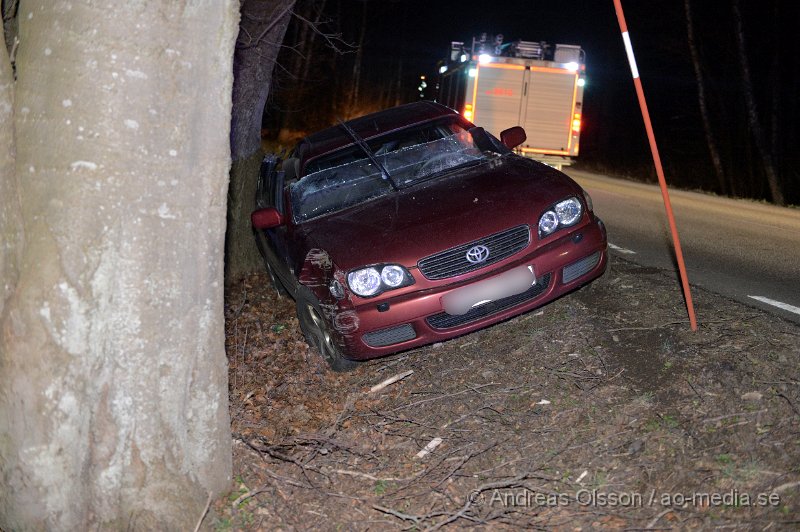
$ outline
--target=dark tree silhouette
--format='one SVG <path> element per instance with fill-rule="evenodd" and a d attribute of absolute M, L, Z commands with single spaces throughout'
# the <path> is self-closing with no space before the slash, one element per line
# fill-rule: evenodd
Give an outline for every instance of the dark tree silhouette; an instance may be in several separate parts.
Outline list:
<path fill-rule="evenodd" d="M 261 136 L 262 116 L 272 82 L 273 72 L 295 0 L 268 1 L 264 0 L 244 0 L 241 5 L 241 20 L 234 58 L 234 82 L 232 102 L 231 143 L 232 164 L 228 197 L 228 223 L 226 235 L 226 282 L 231 283 L 260 268 L 260 260 L 251 229 L 250 214 L 254 207 L 254 198 L 259 169 L 263 154 L 261 147 Z"/>
<path fill-rule="evenodd" d="M 750 71 L 747 53 L 746 40 L 742 20 L 741 12 L 738 0 L 734 0 L 732 5 L 735 27 L 735 34 L 737 46 L 743 93 L 746 104 L 746 110 L 748 122 L 755 146 L 765 174 L 773 202 L 784 206 L 785 202 L 777 171 L 773 153 L 767 143 L 756 102 Z"/>

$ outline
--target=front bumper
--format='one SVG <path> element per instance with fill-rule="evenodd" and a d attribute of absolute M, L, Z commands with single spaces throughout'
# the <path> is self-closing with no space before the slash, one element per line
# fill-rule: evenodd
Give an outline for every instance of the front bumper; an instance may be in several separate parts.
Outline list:
<path fill-rule="evenodd" d="M 607 267 L 607 239 L 604 226 L 599 219 L 594 218 L 591 222 L 569 231 L 543 246 L 537 247 L 530 245 L 523 251 L 505 260 L 473 273 L 460 276 L 434 286 L 424 282 L 417 289 L 397 295 L 388 292 L 382 297 L 364 301 L 344 312 L 350 317 L 346 330 L 335 327 L 334 335 L 346 356 L 353 359 L 364 360 L 456 337 L 521 314 L 545 304 L 600 276 Z M 528 290 L 478 305 L 461 315 L 451 315 L 444 312 L 442 299 L 455 291 L 500 276 L 520 267 L 531 267 L 536 276 L 536 282 Z"/>

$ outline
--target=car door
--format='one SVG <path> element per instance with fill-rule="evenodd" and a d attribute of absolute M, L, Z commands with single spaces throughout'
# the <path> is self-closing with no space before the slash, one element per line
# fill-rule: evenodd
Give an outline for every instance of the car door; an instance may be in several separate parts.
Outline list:
<path fill-rule="evenodd" d="M 258 245 L 273 271 L 285 287 L 292 291 L 295 283 L 289 264 L 287 236 L 287 223 L 271 229 L 260 230 L 256 236 Z M 275 207 L 283 216 L 285 214 L 284 196 L 283 192 L 285 171 L 278 169 L 282 162 L 281 158 L 274 154 L 266 156 L 262 163 L 255 197 L 256 209 Z"/>

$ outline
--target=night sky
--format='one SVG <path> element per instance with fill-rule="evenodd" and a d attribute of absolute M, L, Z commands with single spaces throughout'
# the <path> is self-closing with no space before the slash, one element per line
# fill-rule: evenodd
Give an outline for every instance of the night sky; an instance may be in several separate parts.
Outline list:
<path fill-rule="evenodd" d="M 394 2 L 381 2 L 373 8 L 370 24 L 374 25 L 365 46 L 376 69 L 380 68 L 380 60 L 402 51 L 413 74 L 435 77 L 435 64 L 447 53 L 451 41 L 460 40 L 469 43 L 472 37 L 484 32 L 491 34 L 502 33 L 506 41 L 516 39 L 580 45 L 586 53 L 588 83 L 585 90 L 583 130 L 583 153 L 593 150 L 593 140 L 599 135 L 607 110 L 616 109 L 616 122 L 622 112 L 622 121 L 629 122 L 640 139 L 644 131 L 638 111 L 634 89 L 612 1 L 592 0 L 463 2 L 406 0 Z M 644 58 L 653 51 L 653 34 L 664 21 L 662 5 L 679 3 L 662 1 L 630 2 L 626 14 L 643 77 L 651 70 L 659 71 L 655 77 L 691 75 L 691 72 L 663 72 L 661 68 L 649 69 Z M 659 23 L 646 20 L 651 13 L 662 12 Z M 673 23 L 681 25 L 671 31 L 680 33 L 684 31 L 683 21 L 679 18 Z M 637 38 L 637 26 L 641 27 L 641 39 Z M 648 12 L 642 13 L 642 4 L 647 4 Z M 683 14 L 681 1 L 677 15 Z M 647 146 L 640 140 L 638 148 Z M 411 76 L 408 83 L 416 83 Z"/>
<path fill-rule="evenodd" d="M 643 175 L 648 179 L 655 179 L 650 152 L 612 0 L 493 1 L 367 0 L 367 25 L 364 39 L 360 102 L 376 101 L 381 93 L 385 102 L 418 100 L 419 75 L 427 75 L 430 84 L 424 98 L 435 99 L 436 63 L 447 55 L 452 40 L 470 43 L 473 35 L 503 33 L 506 42 L 516 39 L 580 45 L 586 53 L 587 83 L 584 96 L 580 162 L 619 175 Z M 626 18 L 664 166 L 675 175 L 672 179 L 692 188 L 713 190 L 714 180 L 698 106 L 696 80 L 688 46 L 684 0 L 623 0 Z M 795 146 L 800 140 L 800 107 L 797 96 L 800 91 L 800 46 L 794 26 L 800 19 L 800 3 L 793 0 L 740 0 L 754 90 L 776 156 L 791 190 L 798 189 L 796 201 L 800 201 L 800 163 Z M 728 172 L 743 184 L 732 192 L 756 198 L 766 195 L 755 154 L 742 95 L 743 88 L 730 1 L 692 0 L 694 21 L 713 125 Z M 273 115 L 292 111 L 295 117 L 310 116 L 327 99 L 344 101 L 351 87 L 355 51 L 342 55 L 330 54 L 318 63 L 325 66 L 304 84 L 322 89 L 322 93 L 308 92 L 301 104 L 286 105 L 280 97 L 280 74 Z M 364 0 L 328 0 L 322 30 L 341 34 L 345 41 L 357 44 L 362 26 Z M 386 92 L 394 89 L 401 70 L 401 97 L 386 99 Z M 297 43 L 297 23 L 287 34 L 287 44 Z M 283 83 L 288 92 L 297 91 L 290 82 Z M 330 113 L 341 113 L 343 107 L 334 105 Z M 311 5 L 300 0 L 296 9 Z"/>
<path fill-rule="evenodd" d="M 502 33 L 507 41 L 516 39 L 580 45 L 586 53 L 587 83 L 585 91 L 582 142 L 582 156 L 591 157 L 593 151 L 607 148 L 609 129 L 603 127 L 613 121 L 615 142 L 626 147 L 626 156 L 646 165 L 649 155 L 644 130 L 612 0 L 507 1 L 483 2 L 479 1 L 367 0 L 367 21 L 364 48 L 362 92 L 397 75 L 398 62 L 402 60 L 402 72 L 405 101 L 417 98 L 416 88 L 421 74 L 435 80 L 437 62 L 447 55 L 451 40 L 471 42 L 472 37 L 484 32 L 490 35 Z M 658 54 L 665 45 L 664 36 L 685 46 L 685 25 L 682 0 L 629 0 L 624 5 L 645 88 L 657 99 L 660 94 L 670 94 L 677 87 L 691 87 L 694 78 L 687 62 L 681 62 L 678 68 L 670 68 Z M 357 43 L 361 26 L 363 2 L 359 0 L 329 0 L 325 7 L 329 24 L 321 26 L 328 32 L 340 32 L 346 41 Z M 338 77 L 349 73 L 351 57 L 336 58 Z M 425 98 L 434 99 L 434 83 L 430 83 Z M 666 83 L 662 90 L 657 86 Z"/>

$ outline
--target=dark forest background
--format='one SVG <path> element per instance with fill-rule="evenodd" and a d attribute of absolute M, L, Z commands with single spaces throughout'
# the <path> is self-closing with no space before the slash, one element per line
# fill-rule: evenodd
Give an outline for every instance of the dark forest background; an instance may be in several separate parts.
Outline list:
<path fill-rule="evenodd" d="M 299 136 L 334 123 L 337 117 L 346 118 L 422 98 L 435 99 L 436 62 L 446 55 L 451 40 L 467 41 L 482 32 L 529 40 L 582 45 L 587 55 L 587 79 L 579 167 L 614 175 L 655 181 L 655 174 L 612 0 L 471 2 L 399 0 L 298 0 L 278 61 L 272 94 L 266 108 L 263 125 L 266 138 L 288 147 Z M 623 5 L 668 182 L 677 187 L 800 205 L 800 174 L 797 151 L 800 83 L 797 30 L 800 8 L 796 2 L 780 0 L 711 2 L 703 0 L 628 0 Z M 688 21 L 692 24 L 696 63 L 690 45 Z M 418 88 L 422 74 L 429 85 L 421 95 Z M 704 127 L 701 104 L 705 106 L 708 128 Z"/>

